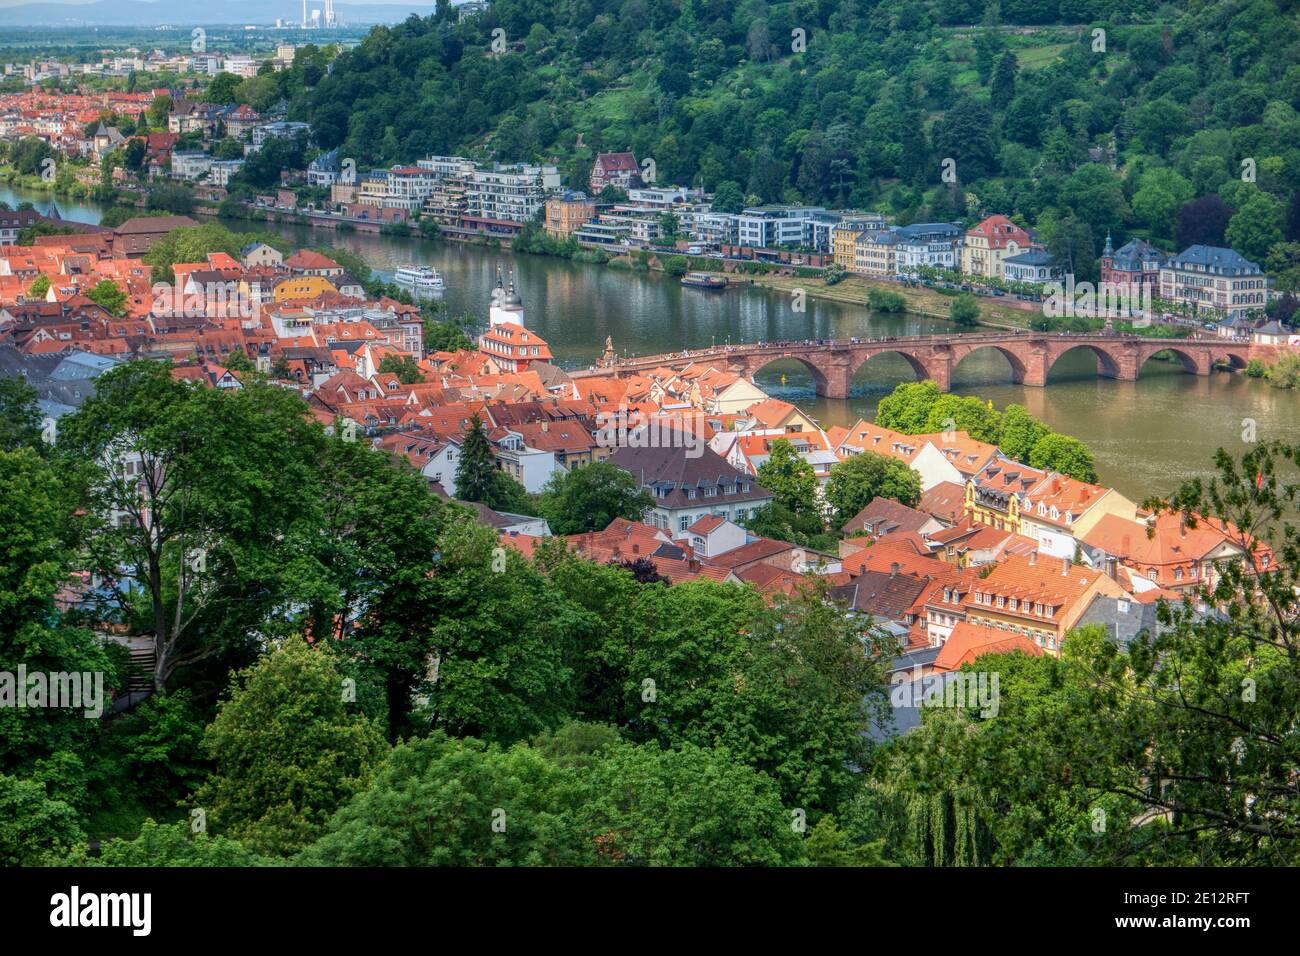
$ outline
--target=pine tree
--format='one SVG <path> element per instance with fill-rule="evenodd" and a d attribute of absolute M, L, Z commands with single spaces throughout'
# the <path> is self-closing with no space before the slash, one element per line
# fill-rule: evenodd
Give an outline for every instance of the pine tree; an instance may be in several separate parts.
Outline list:
<path fill-rule="evenodd" d="M 455 496 L 464 501 L 481 502 L 490 496 L 494 487 L 496 470 L 493 453 L 481 418 L 476 414 L 471 418 L 470 427 L 465 436 L 455 477 Z"/>
<path fill-rule="evenodd" d="M 990 93 L 991 103 L 995 109 L 1004 109 L 1014 99 L 1018 65 L 1015 54 L 1008 50 L 998 60 L 991 80 Z"/>

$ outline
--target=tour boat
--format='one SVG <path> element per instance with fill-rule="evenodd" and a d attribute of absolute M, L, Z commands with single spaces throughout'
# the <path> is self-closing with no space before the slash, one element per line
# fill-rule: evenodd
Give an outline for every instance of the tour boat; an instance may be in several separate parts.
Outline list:
<path fill-rule="evenodd" d="M 720 276 L 703 272 L 689 272 L 683 276 L 681 282 L 685 286 L 714 290 L 720 290 L 727 288 L 727 280 Z"/>
<path fill-rule="evenodd" d="M 426 266 L 407 265 L 397 269 L 394 275 L 394 281 L 399 287 L 410 289 L 413 293 L 424 292 L 441 292 L 446 288 L 443 278 L 436 270 Z"/>

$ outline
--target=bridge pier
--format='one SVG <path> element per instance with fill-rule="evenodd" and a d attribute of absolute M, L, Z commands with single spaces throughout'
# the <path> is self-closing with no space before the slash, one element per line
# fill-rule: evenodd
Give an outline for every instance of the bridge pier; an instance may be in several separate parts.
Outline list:
<path fill-rule="evenodd" d="M 1120 381 L 1129 381 L 1136 382 L 1139 378 L 1142 362 L 1135 352 L 1127 352 L 1113 357 L 1113 366 L 1108 368 L 1108 363 L 1099 358 L 1098 365 L 1098 375 Z"/>
<path fill-rule="evenodd" d="M 951 390 L 951 361 L 936 360 L 931 362 L 926 369 L 926 376 L 937 385 L 940 391 L 946 393 Z"/>
<path fill-rule="evenodd" d="M 1036 366 L 1027 365 L 1023 373 L 1018 376 L 1013 372 L 1013 383 L 1030 387 L 1046 387 L 1046 370 L 1041 363 Z"/>
<path fill-rule="evenodd" d="M 848 399 L 851 382 L 851 375 L 846 365 L 836 364 L 821 369 L 821 376 L 814 376 L 818 395 L 834 399 Z"/>

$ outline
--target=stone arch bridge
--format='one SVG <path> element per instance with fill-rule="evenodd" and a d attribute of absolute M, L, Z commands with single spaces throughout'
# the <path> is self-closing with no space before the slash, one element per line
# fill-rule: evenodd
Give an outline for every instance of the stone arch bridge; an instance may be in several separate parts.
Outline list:
<path fill-rule="evenodd" d="M 609 374 L 631 374 L 663 367 L 680 369 L 692 363 L 708 363 L 751 379 L 765 366 L 779 360 L 797 360 L 810 371 L 819 396 L 847 399 L 855 374 L 868 360 L 885 353 L 903 356 L 920 380 L 930 379 L 944 391 L 949 390 L 953 371 L 963 359 L 979 350 L 992 349 L 1003 355 L 1010 365 L 1015 384 L 1044 387 L 1051 368 L 1065 353 L 1081 348 L 1091 350 L 1096 357 L 1099 376 L 1135 382 L 1145 362 L 1158 352 L 1169 351 L 1181 362 L 1188 373 L 1208 376 L 1215 365 L 1242 370 L 1251 358 L 1274 359 L 1276 349 L 1240 340 L 1209 338 L 1156 338 L 1108 333 L 1035 333 L 1028 330 L 887 338 L 741 344 L 618 360 L 609 365 L 572 373 L 576 377 Z"/>

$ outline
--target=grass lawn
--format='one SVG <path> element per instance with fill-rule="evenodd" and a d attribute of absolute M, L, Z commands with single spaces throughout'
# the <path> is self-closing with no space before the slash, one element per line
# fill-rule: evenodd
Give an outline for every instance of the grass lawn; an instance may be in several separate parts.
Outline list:
<path fill-rule="evenodd" d="M 1069 49 L 1073 44 L 1065 43 L 1027 47 L 1017 51 L 1017 61 L 1022 70 L 1032 71 L 1044 68 L 1057 61 L 1065 50 Z"/>
<path fill-rule="evenodd" d="M 810 296 L 866 307 L 868 294 L 872 288 L 898 293 L 907 301 L 907 310 L 914 313 L 946 318 L 953 298 L 927 288 L 909 288 L 900 284 L 857 276 L 851 276 L 830 287 L 821 279 L 759 275 L 751 277 L 755 284 L 783 291 L 803 288 Z M 994 327 L 1027 328 L 1029 320 L 1040 313 L 1035 303 L 1021 303 L 1027 308 L 1018 308 L 989 297 L 979 297 L 982 324 Z"/>

